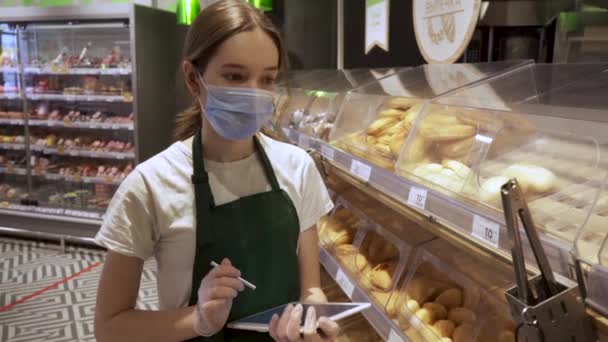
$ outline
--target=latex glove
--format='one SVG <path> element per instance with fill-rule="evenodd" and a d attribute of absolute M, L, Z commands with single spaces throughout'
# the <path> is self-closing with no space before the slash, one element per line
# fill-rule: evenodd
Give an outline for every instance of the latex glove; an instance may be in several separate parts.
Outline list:
<path fill-rule="evenodd" d="M 317 329 L 317 319 L 314 307 L 310 307 L 307 312 L 304 327 L 304 332 L 300 334 L 300 326 L 303 313 L 303 308 L 301 303 L 294 307 L 291 305 L 287 306 L 280 318 L 276 314 L 272 317 L 269 328 L 271 337 L 278 342 L 325 342 L 332 341 L 338 336 L 339 330 L 338 324 L 325 317 L 321 317 L 318 321 L 319 329 Z"/>
<path fill-rule="evenodd" d="M 240 271 L 234 267 L 228 259 L 224 259 L 221 264 L 210 271 L 202 280 L 198 292 L 198 301 L 195 307 L 195 311 L 194 330 L 198 335 L 208 337 L 217 333 L 223 328 L 226 323 L 233 303 L 233 299 L 237 297 L 238 293 L 244 290 L 244 284 L 237 278 L 241 276 Z"/>

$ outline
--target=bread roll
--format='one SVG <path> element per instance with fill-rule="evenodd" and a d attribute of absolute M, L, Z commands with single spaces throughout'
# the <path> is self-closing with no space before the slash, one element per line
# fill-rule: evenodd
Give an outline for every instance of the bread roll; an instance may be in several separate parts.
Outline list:
<path fill-rule="evenodd" d="M 504 330 L 506 331 L 501 332 L 498 337 L 498 342 L 516 342 L 514 333 L 510 331 Z"/>
<path fill-rule="evenodd" d="M 392 138 L 390 144 L 389 142 L 389 147 L 394 157 L 397 158 L 400 154 L 404 144 L 405 144 L 406 138 L 398 135 L 397 135 Z"/>
<path fill-rule="evenodd" d="M 406 293 L 409 299 L 415 300 L 419 303 L 423 303 L 427 302 L 431 300 L 441 291 L 447 287 L 446 284 L 439 282 L 424 276 L 415 276 L 410 282 L 407 287 Z"/>
<path fill-rule="evenodd" d="M 443 168 L 443 166 L 439 164 L 435 163 L 432 163 L 428 164 L 420 165 L 413 170 L 413 174 L 421 178 L 426 178 L 428 175 L 433 174 L 440 173 Z"/>
<path fill-rule="evenodd" d="M 554 173 L 547 169 L 539 166 L 520 164 L 514 164 L 504 171 L 503 175 L 509 178 L 516 178 L 521 186 L 527 188 L 527 190 L 535 192 L 546 192 L 551 191 L 554 187 L 557 179 Z"/>
<path fill-rule="evenodd" d="M 417 312 L 420 308 L 420 307 L 419 303 L 415 300 L 411 299 L 407 299 L 406 302 L 406 307 L 409 311 L 413 313 Z"/>
<path fill-rule="evenodd" d="M 421 102 L 419 99 L 404 98 L 400 97 L 390 99 L 386 104 L 386 105 L 391 108 L 406 110 L 410 108 L 412 106 Z"/>
<path fill-rule="evenodd" d="M 378 136 L 382 134 L 384 130 L 388 129 L 391 126 L 397 123 L 398 122 L 398 118 L 394 117 L 381 117 L 372 122 L 372 123 L 368 128 L 367 132 L 368 136 Z"/>
<path fill-rule="evenodd" d="M 457 177 L 464 180 L 468 178 L 471 172 L 472 172 L 470 168 L 464 164 L 458 161 L 454 160 L 444 159 L 442 162 L 442 166 L 449 169 L 454 171 Z"/>
<path fill-rule="evenodd" d="M 334 231 L 330 230 L 329 233 L 329 237 L 335 246 L 338 246 L 347 244 L 351 244 L 353 241 L 354 235 L 351 231 L 347 230 Z"/>
<path fill-rule="evenodd" d="M 475 141 L 475 137 L 470 137 L 468 138 L 439 144 L 437 149 L 438 153 L 443 157 L 450 158 L 458 158 L 467 155 L 471 150 Z"/>
<path fill-rule="evenodd" d="M 476 336 L 475 332 L 475 328 L 472 324 L 468 323 L 465 323 L 460 325 L 456 327 L 453 333 L 452 338 L 454 342 L 468 342 L 475 341 Z"/>
<path fill-rule="evenodd" d="M 434 315 L 433 317 L 437 320 L 442 320 L 447 318 L 447 309 L 442 304 L 435 302 L 428 302 L 423 305 L 423 308 L 425 308 L 432 311 Z"/>
<path fill-rule="evenodd" d="M 462 305 L 462 300 L 463 295 L 461 290 L 457 288 L 452 288 L 443 292 L 436 298 L 435 302 L 443 305 L 448 310 Z"/>
<path fill-rule="evenodd" d="M 430 145 L 430 142 L 423 137 L 418 135 L 412 139 L 411 143 L 407 149 L 407 161 L 409 162 L 416 163 L 426 159 Z"/>
<path fill-rule="evenodd" d="M 452 335 L 454 331 L 455 327 L 454 323 L 448 320 L 437 320 L 433 325 L 433 331 L 440 337 L 445 337 L 450 338 Z"/>
<path fill-rule="evenodd" d="M 339 256 L 353 255 L 357 253 L 357 248 L 351 244 L 343 244 L 335 247 L 335 253 L 338 257 Z"/>
<path fill-rule="evenodd" d="M 479 290 L 477 287 L 473 286 L 468 286 L 464 288 L 464 294 L 463 307 L 467 308 L 473 311 L 475 311 L 477 308 L 481 299 L 481 295 Z"/>
<path fill-rule="evenodd" d="M 382 109 L 379 113 L 379 116 L 382 117 L 388 117 L 398 119 L 400 119 L 405 112 L 404 110 L 394 109 L 395 108 L 391 108 L 383 110 Z"/>
<path fill-rule="evenodd" d="M 392 156 L 393 156 L 390 148 L 388 145 L 380 143 L 376 143 L 374 146 L 374 152 L 381 156 L 385 158 L 392 158 Z"/>
<path fill-rule="evenodd" d="M 473 137 L 476 133 L 475 127 L 468 125 L 457 124 L 457 125 L 442 126 L 430 125 L 422 125 L 420 128 L 420 134 L 425 138 L 430 140 L 434 142 L 442 142 L 455 140 L 468 138 Z"/>
<path fill-rule="evenodd" d="M 448 319 L 453 322 L 457 325 L 460 325 L 464 323 L 472 323 L 476 322 L 477 318 L 474 312 L 466 308 L 462 307 L 456 307 L 458 308 L 453 308 L 449 310 L 448 315 Z"/>
<path fill-rule="evenodd" d="M 384 263 L 382 263 L 373 268 L 370 278 L 371 283 L 375 286 L 383 290 L 390 290 L 392 286 L 392 277 L 391 273 L 392 269 L 391 265 Z"/>
<path fill-rule="evenodd" d="M 417 311 L 416 310 L 415 316 L 423 322 L 427 324 L 432 325 L 435 321 L 434 317 L 434 313 L 430 310 L 425 308 L 422 308 Z"/>
<path fill-rule="evenodd" d="M 509 178 L 502 176 L 497 176 L 488 179 L 483 182 L 481 187 L 480 196 L 481 201 L 487 203 L 494 205 L 500 205 L 501 201 L 501 187 L 508 182 Z"/>
<path fill-rule="evenodd" d="M 458 117 L 449 112 L 445 110 L 439 110 L 431 113 L 426 116 L 424 120 L 423 124 L 435 126 L 446 126 L 462 124 Z"/>

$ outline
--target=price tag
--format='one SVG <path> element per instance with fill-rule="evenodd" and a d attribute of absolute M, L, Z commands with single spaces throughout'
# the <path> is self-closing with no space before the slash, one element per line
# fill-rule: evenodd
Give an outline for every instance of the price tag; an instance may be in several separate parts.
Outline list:
<path fill-rule="evenodd" d="M 410 190 L 408 197 L 408 204 L 419 209 L 425 210 L 425 204 L 426 206 L 427 193 L 428 193 L 427 189 L 416 187 L 412 187 Z"/>
<path fill-rule="evenodd" d="M 307 135 L 301 134 L 299 136 L 298 143 L 301 147 L 308 148 L 310 147 L 310 140 Z"/>
<path fill-rule="evenodd" d="M 331 161 L 334 161 L 335 156 L 335 152 L 334 149 L 328 146 L 323 144 L 321 147 L 321 152 L 324 157 Z"/>
<path fill-rule="evenodd" d="M 388 337 L 387 342 L 404 342 L 404 341 L 401 337 L 395 330 L 391 329 Z"/>
<path fill-rule="evenodd" d="M 354 290 L 354 286 L 353 284 L 342 270 L 338 270 L 336 276 L 336 281 L 338 284 L 348 297 L 349 299 L 352 297 Z"/>
<path fill-rule="evenodd" d="M 495 223 L 477 215 L 474 215 L 472 235 L 477 238 L 491 245 L 497 249 L 499 245 L 499 240 L 500 228 L 499 224 Z"/>
<path fill-rule="evenodd" d="M 372 169 L 370 166 L 363 163 L 357 160 L 353 159 L 351 163 L 350 172 L 362 179 L 363 181 L 368 182 L 370 178 Z"/>

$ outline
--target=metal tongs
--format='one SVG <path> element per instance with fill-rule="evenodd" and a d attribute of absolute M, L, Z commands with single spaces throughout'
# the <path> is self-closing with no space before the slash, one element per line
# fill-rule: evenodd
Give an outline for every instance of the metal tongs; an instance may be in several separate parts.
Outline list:
<path fill-rule="evenodd" d="M 522 302 L 528 305 L 535 305 L 558 294 L 559 292 L 552 270 L 536 229 L 522 191 L 516 179 L 511 179 L 501 187 L 501 194 L 513 261 L 517 288 L 517 295 Z M 518 218 L 520 219 L 541 273 L 541 278 L 538 286 L 530 286 L 527 275 L 522 244 L 518 222 Z M 536 294 L 531 290 L 535 290 Z"/>

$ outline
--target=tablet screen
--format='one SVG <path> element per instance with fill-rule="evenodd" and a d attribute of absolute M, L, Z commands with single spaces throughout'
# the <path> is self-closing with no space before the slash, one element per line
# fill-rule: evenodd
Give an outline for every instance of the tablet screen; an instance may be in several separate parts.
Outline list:
<path fill-rule="evenodd" d="M 304 309 L 302 317 L 301 326 L 303 326 L 305 321 L 307 311 L 310 306 L 314 306 L 316 311 L 317 317 L 325 317 L 336 320 L 346 317 L 359 312 L 369 307 L 371 305 L 367 303 L 328 303 L 326 304 L 302 304 Z M 270 322 L 274 314 L 281 315 L 287 305 L 283 305 L 237 321 L 232 322 L 228 325 L 237 328 L 239 327 L 234 325 L 244 324 L 268 325 Z"/>

